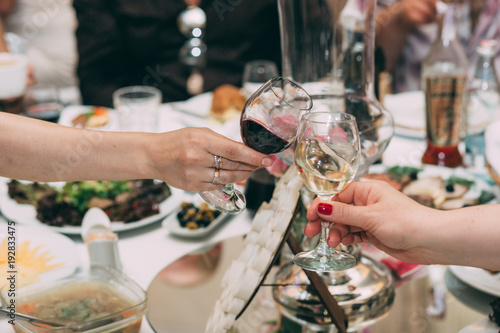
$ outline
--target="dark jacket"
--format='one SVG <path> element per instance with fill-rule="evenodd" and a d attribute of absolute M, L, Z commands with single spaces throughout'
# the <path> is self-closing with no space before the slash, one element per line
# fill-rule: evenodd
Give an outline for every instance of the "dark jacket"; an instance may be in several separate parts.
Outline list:
<path fill-rule="evenodd" d="M 178 31 L 177 17 L 186 7 L 184 0 L 73 0 L 79 24 L 76 34 L 77 38 L 79 59 L 77 71 L 84 105 L 112 106 L 112 93 L 118 88 L 131 85 L 149 85 L 159 88 L 163 93 L 164 102 L 186 99 L 190 97 L 186 90 L 186 81 L 191 71 L 178 61 L 178 51 L 187 38 Z M 240 86 L 244 63 L 257 59 L 269 59 L 275 61 L 279 67 L 281 61 L 278 12 L 276 0 L 202 0 L 200 6 L 206 12 L 207 23 L 204 41 L 207 46 L 207 64 L 202 73 L 204 77 L 204 91 L 210 91 L 224 83 Z"/>

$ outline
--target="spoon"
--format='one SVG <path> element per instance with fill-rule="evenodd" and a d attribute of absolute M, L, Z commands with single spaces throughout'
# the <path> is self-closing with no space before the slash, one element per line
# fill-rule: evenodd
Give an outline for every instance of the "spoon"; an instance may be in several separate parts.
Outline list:
<path fill-rule="evenodd" d="M 53 327 L 62 327 L 68 325 L 61 323 L 42 319 L 23 314 L 15 312 L 11 312 L 11 311 L 0 307 L 0 312 L 7 314 L 12 315 L 16 318 L 21 318 L 26 321 L 34 324 L 34 325 L 38 324 L 47 325 Z M 70 326 L 71 332 L 84 332 L 107 325 L 114 321 L 108 316 L 103 317 L 103 318 L 87 323 L 80 325 Z"/>
<path fill-rule="evenodd" d="M 2 308 L 0 308 L 0 312 L 7 314 L 12 315 L 17 318 L 21 318 L 26 321 L 32 323 L 37 323 L 47 325 L 54 327 L 60 327 L 65 326 L 64 324 L 56 322 L 46 320 L 38 318 L 23 314 L 15 312 L 10 312 L 12 311 Z"/>

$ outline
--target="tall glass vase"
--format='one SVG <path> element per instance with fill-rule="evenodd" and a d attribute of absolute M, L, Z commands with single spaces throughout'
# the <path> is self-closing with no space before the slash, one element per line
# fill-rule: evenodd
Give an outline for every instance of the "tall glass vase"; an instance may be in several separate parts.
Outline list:
<path fill-rule="evenodd" d="M 349 113 L 356 117 L 361 140 L 361 161 L 356 178 L 362 177 L 373 163 L 379 159 L 386 148 L 394 132 L 393 117 L 377 100 L 374 90 L 374 60 L 376 0 L 278 0 L 280 20 L 283 75 L 301 84 L 314 100 L 312 112 L 329 110 Z M 353 332 L 372 323 L 382 317 L 392 305 L 394 294 L 394 282 L 388 269 L 379 263 L 361 255 L 360 246 L 351 246 L 346 250 L 357 257 L 359 264 L 347 270 L 320 274 L 332 294 L 347 314 L 349 321 L 349 332 Z M 312 299 L 304 291 L 312 291 L 302 270 L 289 262 L 283 266 L 275 278 L 278 287 L 273 289 L 274 298 L 284 316 L 299 324 L 304 328 L 316 326 L 327 331 L 334 326 L 328 323 L 329 318 L 319 318 L 325 311 L 318 302 L 318 309 L 305 304 Z M 368 307 L 371 311 L 357 311 Z M 304 313 L 312 314 L 309 318 Z"/>
<path fill-rule="evenodd" d="M 313 110 L 330 110 L 349 113 L 356 117 L 362 141 L 362 157 L 358 178 L 366 173 L 368 169 L 381 155 L 387 146 L 394 132 L 393 119 L 389 112 L 385 110 L 376 98 L 374 90 L 374 60 L 376 0 L 278 0 L 280 20 L 283 75 L 298 82 L 306 89 L 313 99 L 314 106 Z"/>

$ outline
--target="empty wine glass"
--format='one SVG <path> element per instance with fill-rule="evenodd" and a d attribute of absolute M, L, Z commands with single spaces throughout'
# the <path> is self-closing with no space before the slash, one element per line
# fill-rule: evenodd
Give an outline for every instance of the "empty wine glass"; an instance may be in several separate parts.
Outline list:
<path fill-rule="evenodd" d="M 312 108 L 312 99 L 305 90 L 292 80 L 280 77 L 273 77 L 252 94 L 245 104 L 240 118 L 241 136 L 244 143 L 251 148 L 265 154 L 276 154 L 290 147 L 294 141 L 300 117 Z M 201 192 L 200 196 L 214 208 L 229 214 L 238 214 L 246 208 L 246 200 L 244 194 L 234 188 L 234 184 L 227 184 L 223 189 L 213 191 Z"/>
<path fill-rule="evenodd" d="M 267 60 L 254 60 L 245 64 L 242 79 L 242 92 L 247 99 L 258 89 L 266 82 L 274 77 L 278 76 L 278 72 L 277 65 L 273 61 Z"/>
<path fill-rule="evenodd" d="M 294 160 L 300 174 L 307 188 L 314 193 L 322 200 L 330 200 L 345 188 L 354 178 L 358 168 L 360 159 L 360 141 L 357 124 L 354 116 L 345 113 L 323 112 L 313 112 L 302 116 L 297 133 L 294 154 Z M 340 252 L 328 246 L 327 241 L 331 223 L 326 221 L 321 221 L 321 237 L 315 249 L 297 254 L 293 260 L 295 264 L 307 270 L 322 271 L 335 271 L 347 269 L 356 265 L 356 260 L 352 255 Z"/>

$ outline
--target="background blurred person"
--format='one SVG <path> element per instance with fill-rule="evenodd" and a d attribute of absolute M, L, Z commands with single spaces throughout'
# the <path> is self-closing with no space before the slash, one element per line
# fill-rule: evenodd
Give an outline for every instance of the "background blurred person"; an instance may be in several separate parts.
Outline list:
<path fill-rule="evenodd" d="M 37 83 L 54 85 L 59 88 L 77 86 L 77 82 L 75 70 L 77 59 L 75 35 L 76 21 L 74 11 L 71 5 L 71 0 L 0 0 L 0 16 L 3 16 L 5 33 L 10 33 L 6 36 L 9 43 L 10 52 L 19 53 L 24 53 L 28 56 L 31 67 Z"/>
<path fill-rule="evenodd" d="M 392 73 L 392 89 L 394 93 L 417 90 L 421 90 L 421 66 L 438 34 L 438 13 L 436 8 L 437 0 L 378 0 L 377 27 L 377 42 L 384 51 L 386 71 Z M 500 0 L 458 0 L 453 2 L 457 5 L 455 19 L 457 30 L 457 35 L 463 46 L 468 58 L 470 74 L 474 70 L 477 60 L 476 49 L 482 39 L 500 39 Z M 496 57 L 497 71 L 500 66 L 500 50 Z"/>
<path fill-rule="evenodd" d="M 244 65 L 249 61 L 257 59 L 269 59 L 279 64 L 281 59 L 278 15 L 276 1 L 272 0 L 262 0 L 258 1 L 246 0 L 233 1 L 225 0 L 192 0 L 140 1 L 74 0 L 79 25 L 77 31 L 77 40 L 79 56 L 78 70 L 81 92 L 84 104 L 111 106 L 111 94 L 118 88 L 134 85 L 150 85 L 162 90 L 164 102 L 187 99 L 193 95 L 187 89 L 188 80 L 192 73 L 191 68 L 180 61 L 179 54 L 181 48 L 189 38 L 179 30 L 178 17 L 189 5 L 199 6 L 206 15 L 206 27 L 201 38 L 206 47 L 206 65 L 198 70 L 203 82 L 202 91 L 211 91 L 225 82 L 240 87 Z"/>

